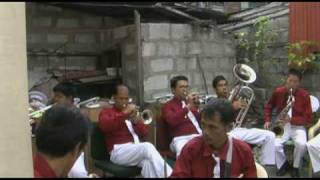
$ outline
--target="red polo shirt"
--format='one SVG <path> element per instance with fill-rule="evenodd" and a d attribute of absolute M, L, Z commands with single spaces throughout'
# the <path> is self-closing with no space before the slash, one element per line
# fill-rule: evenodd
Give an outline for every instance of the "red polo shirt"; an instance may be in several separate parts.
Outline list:
<path fill-rule="evenodd" d="M 114 143 L 115 144 L 121 144 L 130 142 L 134 142 L 133 137 L 127 127 L 125 123 L 125 120 L 129 119 L 129 114 L 126 114 L 122 112 L 114 107 L 110 108 L 106 108 L 101 111 L 99 115 L 99 120 L 98 125 L 101 130 L 105 135 L 105 139 L 106 147 L 109 153 L 112 151 Z M 144 122 L 139 121 L 136 125 L 132 123 L 135 133 L 140 137 L 145 137 L 148 133 L 148 126 L 143 123 Z"/>
<path fill-rule="evenodd" d="M 295 99 L 295 101 L 293 105 L 292 112 L 291 124 L 294 125 L 306 125 L 312 122 L 312 112 L 309 93 L 305 90 L 299 87 L 293 95 Z M 271 122 L 271 119 L 272 109 L 275 108 L 279 114 L 286 105 L 289 92 L 284 86 L 282 86 L 275 89 L 271 97 L 267 103 L 264 108 L 264 116 L 265 122 Z"/>
<path fill-rule="evenodd" d="M 33 159 L 34 175 L 35 178 L 57 178 L 57 177 L 55 173 L 51 168 L 48 163 L 41 155 L 37 154 L 36 154 Z"/>
<path fill-rule="evenodd" d="M 174 98 L 165 104 L 164 104 L 162 108 L 162 117 L 164 121 L 168 124 L 168 129 L 169 135 L 173 138 L 178 136 L 194 134 L 198 134 L 197 130 L 196 129 L 187 115 L 188 111 L 189 111 L 187 107 L 183 108 L 182 107 L 182 101 L 176 98 Z M 200 115 L 197 109 L 192 107 L 191 112 L 193 113 L 197 120 L 200 126 Z"/>
<path fill-rule="evenodd" d="M 197 178 L 212 178 L 216 162 L 212 156 L 213 152 L 212 148 L 205 142 L 202 136 L 194 138 L 185 145 L 180 155 L 175 163 L 175 166 L 171 175 L 171 177 Z M 231 177 L 239 177 L 242 173 L 244 178 L 257 178 L 256 169 L 252 151 L 248 144 L 239 140 L 233 138 L 233 147 L 231 167 Z M 220 177 L 223 177 L 224 173 L 224 163 L 226 159 L 227 150 L 229 145 L 227 140 L 223 147 L 219 150 L 220 166 Z"/>

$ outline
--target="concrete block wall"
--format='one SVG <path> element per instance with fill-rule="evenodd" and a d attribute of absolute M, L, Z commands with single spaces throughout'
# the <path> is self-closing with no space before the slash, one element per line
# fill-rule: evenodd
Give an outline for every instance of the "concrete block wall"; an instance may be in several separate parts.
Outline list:
<path fill-rule="evenodd" d="M 269 44 L 269 48 L 266 51 L 265 55 L 266 55 L 265 59 L 269 60 L 273 60 L 272 63 L 265 61 L 264 66 L 264 72 L 260 72 L 256 63 L 247 63 L 257 72 L 257 82 L 261 80 L 261 78 L 266 78 L 261 81 L 268 82 L 268 86 L 262 87 L 257 83 L 256 85 L 264 92 L 258 96 L 264 94 L 267 96 L 262 96 L 264 102 L 271 94 L 273 89 L 282 83 L 285 77 L 283 73 L 286 73 L 288 69 L 287 65 L 288 61 L 287 60 L 287 56 L 288 52 L 287 51 L 286 46 L 289 40 L 288 34 L 289 26 L 289 18 L 287 14 L 282 16 L 270 19 L 270 27 L 273 31 L 277 33 L 277 38 L 273 44 Z M 253 26 L 246 26 L 233 32 L 233 33 L 244 32 L 250 33 L 248 34 L 254 37 L 253 30 Z M 266 76 L 262 77 L 261 74 L 269 74 Z"/>
<path fill-rule="evenodd" d="M 114 31 L 115 28 L 125 25 L 121 21 L 109 17 L 97 16 L 79 11 L 75 11 L 36 3 L 26 3 L 27 42 L 27 47 L 28 51 L 33 51 L 37 52 L 42 50 L 52 52 L 65 43 L 67 43 L 65 47 L 59 50 L 58 52 L 78 53 L 91 53 L 99 55 L 104 51 L 114 47 L 119 40 L 126 36 L 126 32 L 118 30 Z M 92 56 L 88 57 L 82 56 L 64 57 L 48 56 L 28 56 L 28 70 L 29 88 L 44 75 L 45 75 L 48 68 L 57 68 L 64 69 L 65 63 L 66 61 L 67 69 L 86 70 L 92 70 L 96 69 L 96 62 L 97 56 Z"/>
<path fill-rule="evenodd" d="M 232 68 L 235 63 L 235 49 L 234 44 L 230 37 L 225 36 L 220 30 L 216 28 L 210 29 L 198 27 L 186 24 L 152 23 L 143 23 L 141 27 L 142 43 L 143 75 L 144 73 L 144 100 L 150 100 L 156 96 L 171 93 L 169 81 L 174 75 L 185 75 L 188 77 L 191 89 L 200 92 L 205 92 L 204 83 L 196 59 L 198 54 L 198 56 L 205 75 L 208 87 L 209 93 L 213 93 L 212 85 L 211 84 L 214 77 L 221 74 L 225 76 L 229 81 L 233 81 Z"/>

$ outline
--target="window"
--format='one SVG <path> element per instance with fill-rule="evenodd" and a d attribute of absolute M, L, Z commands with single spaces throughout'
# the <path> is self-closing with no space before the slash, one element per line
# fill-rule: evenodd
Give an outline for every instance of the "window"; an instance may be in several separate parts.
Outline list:
<path fill-rule="evenodd" d="M 259 7 L 267 4 L 271 2 L 241 2 L 241 10 L 244 10 L 249 8 L 250 9 Z"/>

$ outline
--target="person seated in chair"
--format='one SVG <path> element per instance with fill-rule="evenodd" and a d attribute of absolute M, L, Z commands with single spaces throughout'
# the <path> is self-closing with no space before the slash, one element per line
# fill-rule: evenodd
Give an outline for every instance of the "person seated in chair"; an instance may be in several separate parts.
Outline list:
<path fill-rule="evenodd" d="M 233 129 L 228 133 L 233 137 L 239 139 L 249 144 L 256 145 L 261 145 L 260 163 L 263 165 L 269 165 L 274 166 L 275 164 L 275 134 L 271 131 L 262 129 L 254 128 L 237 127 Z M 228 83 L 224 76 L 220 75 L 218 75 L 213 79 L 212 84 L 213 88 L 217 95 L 217 98 L 228 99 L 229 95 L 228 87 Z M 232 105 L 236 113 L 242 108 L 246 108 L 247 107 L 247 103 L 238 99 L 233 99 Z M 217 99 L 211 99 L 209 102 L 215 101 Z"/>
<path fill-rule="evenodd" d="M 170 81 L 171 90 L 174 96 L 171 100 L 164 104 L 162 108 L 162 116 L 164 121 L 168 127 L 169 135 L 171 139 L 170 147 L 171 151 L 175 152 L 177 157 L 178 157 L 184 145 L 193 138 L 197 136 L 201 135 L 202 131 L 199 124 L 200 118 L 199 112 L 199 108 L 195 102 L 196 97 L 194 93 L 188 93 L 189 86 L 188 83 L 188 78 L 184 76 L 174 76 Z"/>
<path fill-rule="evenodd" d="M 74 104 L 74 99 L 76 95 L 76 89 L 72 82 L 65 81 L 58 84 L 53 88 L 54 95 L 53 99 L 53 103 L 56 104 L 64 104 L 68 106 L 74 107 L 77 108 Z M 68 177 L 71 178 L 87 178 L 90 176 L 94 177 L 98 177 L 98 175 L 94 173 L 93 173 L 89 175 L 87 170 L 85 166 L 84 153 L 83 151 L 72 168 L 69 173 Z"/>
<path fill-rule="evenodd" d="M 145 137 L 148 132 L 148 126 L 144 124 L 143 120 L 137 116 L 138 109 L 136 105 L 129 103 L 129 90 L 127 86 L 123 84 L 117 84 L 113 90 L 112 95 L 115 103 L 112 108 L 105 108 L 100 112 L 98 126 L 101 131 L 105 136 L 106 148 L 110 156 L 110 161 L 115 164 L 127 166 L 137 166 L 142 168 L 141 175 L 146 178 L 155 178 L 164 177 L 165 164 L 167 171 L 167 175 L 170 175 L 172 171 L 171 167 L 167 164 L 154 146 L 148 142 L 140 142 L 139 137 Z"/>
<path fill-rule="evenodd" d="M 320 134 L 317 135 L 317 136 L 309 140 L 306 145 L 309 153 L 310 159 L 312 166 L 314 174 L 315 173 L 319 173 L 320 171 Z"/>
<path fill-rule="evenodd" d="M 52 108 L 46 111 L 36 131 L 36 146 L 38 151 L 33 160 L 34 170 L 34 176 L 37 178 L 60 178 L 67 177 L 71 169 L 83 150 L 88 140 L 88 121 L 86 117 L 82 115 L 78 109 L 64 105 L 54 105 Z"/>
<path fill-rule="evenodd" d="M 202 135 L 194 138 L 187 143 L 183 148 L 180 155 L 178 157 L 173 170 L 171 177 L 194 178 L 218 178 L 222 177 L 227 178 L 236 178 L 240 177 L 249 178 L 257 178 L 257 172 L 252 152 L 250 146 L 243 141 L 233 138 L 227 134 L 233 121 L 233 108 L 230 102 L 224 99 L 219 99 L 211 103 L 206 104 L 201 112 L 201 126 L 203 131 Z"/>
<path fill-rule="evenodd" d="M 306 126 L 310 124 L 312 119 L 312 112 L 309 92 L 304 89 L 300 87 L 300 85 L 302 78 L 302 73 L 295 69 L 289 69 L 286 79 L 286 81 L 284 85 L 276 87 L 264 108 L 264 117 L 265 123 L 264 125 L 265 129 L 269 129 L 271 126 L 271 120 L 272 110 L 276 108 L 279 118 L 275 121 L 281 122 L 283 131 L 283 134 L 276 138 L 275 143 L 276 151 L 276 155 L 277 175 L 281 176 L 285 175 L 288 170 L 291 169 L 290 173 L 292 177 L 300 177 L 299 169 L 302 164 L 302 159 L 306 151 L 307 136 L 306 131 Z M 290 139 L 292 139 L 294 143 L 293 164 L 292 170 L 286 157 L 284 149 L 284 144 Z M 286 113 L 281 113 L 287 105 L 289 97 L 293 97 L 294 101 L 292 106 L 289 111 L 283 111 Z"/>

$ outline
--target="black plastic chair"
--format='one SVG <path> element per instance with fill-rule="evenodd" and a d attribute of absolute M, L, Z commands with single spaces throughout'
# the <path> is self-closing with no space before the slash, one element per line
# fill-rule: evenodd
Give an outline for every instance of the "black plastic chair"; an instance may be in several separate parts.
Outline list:
<path fill-rule="evenodd" d="M 92 123 L 91 136 L 91 155 L 93 160 L 94 166 L 103 171 L 103 172 L 107 172 L 115 176 L 116 177 L 133 177 L 137 176 L 141 174 L 141 168 L 140 168 L 136 166 L 127 166 L 119 165 L 115 164 L 110 161 L 110 156 L 107 151 L 105 146 L 104 135 L 100 130 L 97 124 L 96 122 Z"/>

